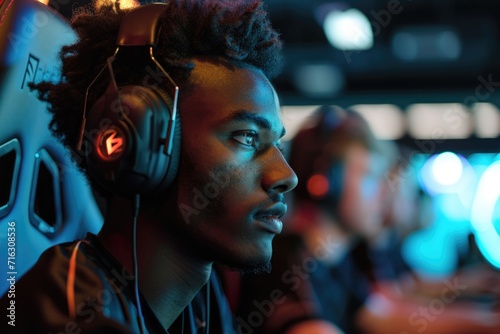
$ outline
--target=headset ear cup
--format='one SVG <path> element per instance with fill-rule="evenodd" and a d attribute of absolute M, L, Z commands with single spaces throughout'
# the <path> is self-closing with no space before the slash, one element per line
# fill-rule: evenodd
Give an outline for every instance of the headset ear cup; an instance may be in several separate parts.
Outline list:
<path fill-rule="evenodd" d="M 110 106 L 116 106 L 117 96 L 108 88 L 105 94 L 98 99 L 89 112 L 85 130 L 88 140 L 85 141 L 86 159 L 86 167 L 89 173 L 97 182 L 101 186 L 106 190 L 114 192 L 113 182 L 120 177 L 123 163 L 131 153 L 134 144 L 127 126 L 123 119 L 119 119 L 118 113 L 109 111 Z"/>
<path fill-rule="evenodd" d="M 180 162 L 181 140 L 182 133 L 181 128 L 181 118 L 178 113 L 175 123 L 174 132 L 172 139 L 172 152 L 170 157 L 170 161 L 164 173 L 165 177 L 155 193 L 161 193 L 167 189 L 173 182 L 177 175 L 179 167 Z"/>
<path fill-rule="evenodd" d="M 149 139 L 152 144 L 151 150 L 154 154 L 155 161 L 151 161 L 149 175 L 151 175 L 149 183 L 149 189 L 145 195 L 157 195 L 163 192 L 173 183 L 178 171 L 180 160 L 181 138 L 181 120 L 178 112 L 173 128 L 173 133 L 168 142 L 165 140 L 169 134 L 168 129 L 173 112 L 172 107 L 174 103 L 171 97 L 163 90 L 157 87 L 148 88 L 155 98 L 160 98 L 155 105 L 159 105 L 159 109 L 155 109 L 156 121 L 155 129 L 161 129 L 161 131 L 156 133 L 150 132 L 151 136 Z M 169 144 L 173 147 L 168 155 L 166 151 Z"/>
<path fill-rule="evenodd" d="M 97 133 L 93 149 L 87 157 L 87 169 L 104 188 L 121 196 L 128 197 L 138 194 L 143 195 L 152 195 L 164 190 L 171 184 L 177 173 L 179 159 L 180 135 L 175 133 L 172 152 L 169 156 L 164 150 L 171 113 L 168 96 L 159 89 L 130 85 L 119 88 L 119 96 L 110 89 L 96 103 L 90 111 L 87 125 Z M 114 159 L 101 154 L 102 148 L 112 147 L 114 142 L 123 144 L 124 150 L 116 153 Z M 176 126 L 176 131 L 180 133 L 180 125 Z M 121 156 L 116 156 L 121 152 Z"/>
<path fill-rule="evenodd" d="M 310 197 L 314 200 L 325 205 L 326 206 L 336 208 L 342 195 L 344 182 L 344 165 L 340 162 L 334 162 L 327 171 L 315 173 L 308 178 L 306 187 Z"/>

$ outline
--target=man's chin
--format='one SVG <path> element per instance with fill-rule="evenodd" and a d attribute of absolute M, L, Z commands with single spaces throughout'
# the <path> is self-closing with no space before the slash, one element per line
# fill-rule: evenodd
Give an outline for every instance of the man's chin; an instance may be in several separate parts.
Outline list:
<path fill-rule="evenodd" d="M 247 263 L 243 265 L 240 265 L 242 264 L 232 266 L 230 265 L 223 265 L 227 270 L 239 272 L 241 274 L 254 274 L 269 273 L 271 270 L 271 265 L 270 261 L 266 261 L 268 262 L 251 263 Z"/>
<path fill-rule="evenodd" d="M 271 269 L 271 262 L 267 262 L 259 265 L 249 266 L 238 268 L 238 271 L 242 274 L 253 274 L 270 273 Z"/>

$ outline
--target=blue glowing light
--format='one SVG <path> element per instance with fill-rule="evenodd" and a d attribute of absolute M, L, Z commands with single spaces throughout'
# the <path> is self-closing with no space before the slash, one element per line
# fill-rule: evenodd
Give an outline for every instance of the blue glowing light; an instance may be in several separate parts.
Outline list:
<path fill-rule="evenodd" d="M 459 157 L 454 153 L 450 152 L 445 152 L 440 154 L 435 158 L 433 162 L 432 167 L 433 176 L 437 183 L 446 186 L 454 185 L 459 181 L 462 175 L 463 170 L 463 166 L 461 161 Z"/>
<path fill-rule="evenodd" d="M 500 161 L 495 161 L 485 170 L 478 183 L 476 194 L 471 211 L 471 222 L 476 238 L 478 247 L 486 259 L 495 267 L 500 268 L 500 237 L 497 232 L 495 227 L 494 220 L 495 207 L 500 197 L 500 189 L 499 185 L 500 175 Z"/>

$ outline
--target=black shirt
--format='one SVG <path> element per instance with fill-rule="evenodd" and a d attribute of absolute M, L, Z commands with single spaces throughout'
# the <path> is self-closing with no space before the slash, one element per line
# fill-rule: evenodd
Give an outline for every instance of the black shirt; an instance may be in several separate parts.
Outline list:
<path fill-rule="evenodd" d="M 134 294 L 134 277 L 127 272 L 120 263 L 109 254 L 99 242 L 95 235 L 89 233 L 84 240 L 54 246 L 45 251 L 37 262 L 16 284 L 15 298 L 8 298 L 6 293 L 0 300 L 0 308 L 4 310 L 10 305 L 11 300 L 15 300 L 15 327 L 9 325 L 5 319 L 0 324 L 1 333 L 117 333 L 140 333 L 137 309 Z M 202 334 L 207 332 L 205 325 L 210 322 L 210 334 L 234 334 L 234 321 L 217 276 L 212 272 L 209 285 L 210 295 L 207 294 L 207 285 L 200 291 L 167 332 L 166 332 L 142 295 L 140 297 L 144 322 L 148 333 L 171 334 L 191 333 Z M 74 270 L 70 268 L 72 254 L 76 260 Z M 73 284 L 71 272 L 75 272 Z M 206 321 L 209 314 L 210 320 Z"/>

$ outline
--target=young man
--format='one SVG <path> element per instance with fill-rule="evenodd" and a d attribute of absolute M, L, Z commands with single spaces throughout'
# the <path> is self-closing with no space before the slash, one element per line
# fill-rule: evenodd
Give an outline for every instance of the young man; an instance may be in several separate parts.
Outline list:
<path fill-rule="evenodd" d="M 37 87 L 53 114 L 53 130 L 76 155 L 83 170 L 92 169 L 88 178 L 107 199 L 105 224 L 99 235 L 88 235 L 85 240 L 57 246 L 46 251 L 34 268 L 16 284 L 16 332 L 84 333 L 139 332 L 162 333 L 174 327 L 188 334 L 198 323 L 213 333 L 231 332 L 229 324 L 209 324 L 215 311 L 221 320 L 227 308 L 216 306 L 224 303 L 217 281 L 211 277 L 213 261 L 242 270 L 267 269 L 272 253 L 272 240 L 282 229 L 281 217 L 287 212 L 283 194 L 296 187 L 297 177 L 282 155 L 279 141 L 285 132 L 281 119 L 278 98 L 270 80 L 280 68 L 280 41 L 259 1 L 172 0 L 165 5 L 158 4 L 147 14 L 159 18 L 156 24 L 144 24 L 144 13 L 134 17 L 113 5 L 104 6 L 92 13 L 83 11 L 71 21 L 79 37 L 77 43 L 62 50 L 63 80 L 58 84 L 44 83 Z M 144 177 L 134 170 L 123 177 L 121 159 L 129 159 L 134 149 L 139 157 L 150 146 L 141 146 L 145 136 L 153 137 L 151 146 L 160 148 L 148 160 L 136 158 L 131 164 L 149 166 L 179 150 L 178 169 L 173 157 L 167 167 L 178 171 L 170 183 L 165 175 L 153 191 L 142 185 L 129 185 Z M 156 139 L 153 124 L 155 115 L 138 115 L 134 108 L 141 104 L 160 103 L 162 99 L 169 108 L 168 117 L 172 120 L 177 108 L 178 126 L 172 143 L 168 141 L 175 126 L 161 125 Z M 143 90 L 124 92 L 128 84 L 135 88 L 141 85 L 158 92 L 161 97 L 143 102 Z M 119 167 L 113 165 L 100 176 L 95 158 L 107 162 L 120 161 Z M 118 116 L 100 114 L 100 104 L 108 103 Z M 165 97 L 173 84 L 178 86 L 178 101 L 174 93 Z M 201 296 L 196 294 L 210 281 L 213 286 Z M 153 47 L 141 44 L 143 39 L 149 41 L 153 35 Z M 135 139 L 135 147 L 125 147 L 129 138 Z M 135 137 L 126 132 L 131 129 L 139 129 Z M 80 151 L 79 140 L 82 133 L 84 145 Z M 0 307 L 7 307 L 8 300 L 4 298 Z M 87 123 L 82 121 L 82 113 L 88 118 Z"/>

